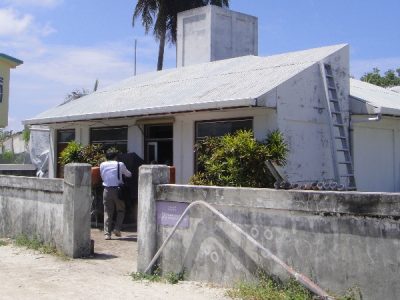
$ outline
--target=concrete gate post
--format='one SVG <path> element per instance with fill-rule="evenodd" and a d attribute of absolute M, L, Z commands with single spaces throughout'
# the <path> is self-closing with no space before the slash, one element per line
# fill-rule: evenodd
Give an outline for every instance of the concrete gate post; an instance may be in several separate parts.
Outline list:
<path fill-rule="evenodd" d="M 168 166 L 160 165 L 144 165 L 139 168 L 138 203 L 138 254 L 137 271 L 142 272 L 144 271 L 157 251 L 157 235 L 156 212 L 156 208 L 155 189 L 158 184 L 165 184 L 169 183 L 169 170 Z"/>
<path fill-rule="evenodd" d="M 91 166 L 88 164 L 82 164 L 74 163 L 72 164 L 67 164 L 64 168 L 64 182 L 63 205 L 63 252 L 70 257 L 76 258 L 89 256 L 90 252 L 90 221 L 91 193 Z"/>

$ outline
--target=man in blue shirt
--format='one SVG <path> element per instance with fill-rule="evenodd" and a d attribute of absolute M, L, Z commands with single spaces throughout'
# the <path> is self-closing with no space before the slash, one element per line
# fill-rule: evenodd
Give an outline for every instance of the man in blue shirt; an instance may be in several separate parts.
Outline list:
<path fill-rule="evenodd" d="M 118 198 L 118 187 L 121 182 L 122 184 L 122 176 L 131 177 L 132 175 L 123 162 L 116 162 L 118 152 L 110 150 L 106 151 L 106 157 L 107 161 L 100 164 L 100 171 L 103 182 L 104 190 L 103 194 L 104 214 L 104 232 L 106 241 L 111 239 L 112 223 L 112 219 L 115 207 L 117 209 L 117 216 L 113 233 L 118 237 L 122 236 L 120 231 L 125 214 L 125 205 L 124 201 Z"/>

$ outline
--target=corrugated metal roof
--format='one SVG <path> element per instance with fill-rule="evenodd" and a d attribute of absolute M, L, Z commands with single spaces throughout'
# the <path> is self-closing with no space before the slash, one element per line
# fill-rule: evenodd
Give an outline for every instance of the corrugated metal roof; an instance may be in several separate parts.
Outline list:
<path fill-rule="evenodd" d="M 400 93 L 400 86 L 395 86 L 388 89 L 394 92 Z"/>
<path fill-rule="evenodd" d="M 336 45 L 266 57 L 247 56 L 196 65 L 181 68 L 149 73 L 127 79 L 108 88 L 48 110 L 31 119 L 25 120 L 25 124 L 41 124 L 59 122 L 144 115 L 181 112 L 194 110 L 249 106 L 256 106 L 256 99 L 305 69 L 347 45 Z"/>
<path fill-rule="evenodd" d="M 354 79 L 350 79 L 350 95 L 353 97 L 363 101 L 372 106 L 376 107 L 378 112 L 383 114 L 396 115 L 400 115 L 400 94 L 381 87 Z"/>

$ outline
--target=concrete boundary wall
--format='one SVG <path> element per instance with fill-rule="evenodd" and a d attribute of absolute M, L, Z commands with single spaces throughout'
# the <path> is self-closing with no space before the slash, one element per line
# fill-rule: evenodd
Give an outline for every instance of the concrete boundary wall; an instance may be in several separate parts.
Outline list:
<path fill-rule="evenodd" d="M 143 232 L 143 226 L 138 228 L 139 251 L 138 270 L 143 271 L 156 251 L 167 236 L 184 208 L 194 201 L 203 200 L 211 204 L 278 257 L 298 271 L 312 278 L 324 289 L 340 293 L 351 287 L 359 287 L 364 299 L 400 299 L 400 283 L 398 279 L 400 268 L 400 194 L 384 193 L 288 191 L 265 189 L 210 187 L 175 185 L 167 185 L 167 176 L 159 176 L 165 172 L 164 167 L 156 166 L 142 166 L 140 170 L 140 179 L 145 173 L 148 178 L 144 181 L 139 179 L 139 222 L 153 225 L 151 231 Z M 208 281 L 225 285 L 230 285 L 240 280 L 254 280 L 257 270 L 261 269 L 284 280 L 288 278 L 287 274 L 277 265 L 269 260 L 258 249 L 203 207 L 195 206 L 165 249 L 158 263 L 163 272 L 181 272 L 184 268 L 186 277 L 191 280 Z M 145 198 L 141 191 L 147 185 L 147 192 Z M 158 180 L 152 180 L 150 176 L 155 176 Z"/>
<path fill-rule="evenodd" d="M 30 237 L 38 237 L 41 241 L 53 245 L 70 257 L 81 257 L 90 255 L 90 221 L 91 185 L 90 166 L 85 164 L 70 164 L 65 167 L 64 179 L 44 179 L 31 177 L 9 176 L 0 175 L 0 236 L 7 237 L 15 237 L 21 234 L 25 234 Z"/>

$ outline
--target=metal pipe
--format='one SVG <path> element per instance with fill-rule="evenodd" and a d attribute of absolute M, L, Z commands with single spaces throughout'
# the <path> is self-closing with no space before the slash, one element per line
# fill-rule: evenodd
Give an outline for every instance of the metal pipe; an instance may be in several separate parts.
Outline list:
<path fill-rule="evenodd" d="M 380 121 L 382 117 L 381 113 L 378 113 L 377 115 L 373 117 L 369 117 L 365 119 L 360 119 L 352 120 L 350 121 L 350 125 L 354 124 L 355 123 L 373 122 L 375 122 Z"/>
<path fill-rule="evenodd" d="M 276 256 L 271 252 L 259 243 L 247 233 L 221 213 L 205 201 L 199 200 L 191 203 L 185 210 L 180 217 L 170 233 L 154 256 L 153 258 L 144 272 L 148 273 L 156 261 L 159 257 L 164 248 L 169 241 L 179 225 L 185 216 L 192 207 L 196 205 L 203 205 L 225 222 L 232 226 L 236 231 L 240 233 L 251 243 L 262 250 L 267 256 L 279 265 L 284 269 L 291 275 L 300 283 L 305 287 L 323 299 L 330 300 L 334 300 L 334 298 L 332 297 L 320 287 L 305 275 L 297 272 L 291 267 L 285 263 Z"/>

